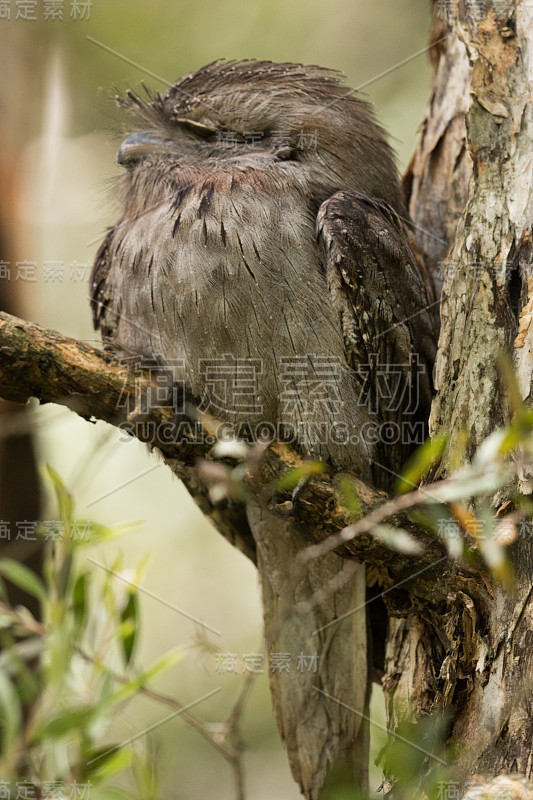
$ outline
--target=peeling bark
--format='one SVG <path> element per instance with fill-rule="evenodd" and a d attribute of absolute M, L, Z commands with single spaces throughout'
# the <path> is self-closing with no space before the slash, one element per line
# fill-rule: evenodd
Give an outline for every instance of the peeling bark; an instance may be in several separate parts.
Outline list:
<path fill-rule="evenodd" d="M 436 297 L 440 298 L 443 279 L 443 263 L 451 243 L 455 240 L 457 228 L 463 214 L 471 175 L 471 159 L 466 147 L 466 114 L 470 105 L 471 67 L 464 44 L 453 31 L 448 31 L 445 23 L 436 16 L 431 29 L 431 41 L 439 43 L 430 50 L 435 64 L 435 73 L 431 97 L 421 126 L 416 148 L 403 179 L 404 188 L 417 241 L 423 250 L 427 266 L 436 290 Z"/>
<path fill-rule="evenodd" d="M 525 320 L 529 298 L 531 249 L 532 197 L 531 143 L 533 138 L 532 94 L 533 76 L 527 74 L 533 43 L 533 26 L 523 3 L 519 3 L 515 19 L 516 35 L 505 16 L 497 18 L 493 11 L 481 19 L 467 17 L 458 21 L 456 28 L 472 64 L 470 91 L 472 102 L 466 116 L 466 147 L 472 162 L 472 173 L 465 210 L 447 262 L 441 309 L 442 327 L 435 373 L 437 395 L 433 405 L 430 424 L 433 432 L 444 430 L 451 433 L 450 452 L 464 430 L 468 435 L 467 454 L 471 454 L 490 432 L 510 418 L 507 389 L 497 371 L 497 362 L 502 352 L 511 354 L 518 332 L 518 319 L 523 319 L 518 358 L 519 376 L 523 399 L 530 399 L 532 360 L 530 354 L 530 332 Z"/>
<path fill-rule="evenodd" d="M 435 374 L 437 392 L 430 420 L 432 433 L 445 432 L 451 437 L 437 476 L 445 479 L 452 471 L 459 451 L 468 460 L 488 434 L 513 416 L 510 390 L 497 366 L 502 351 L 515 364 L 521 400 L 532 402 L 533 292 L 532 247 L 533 197 L 533 13 L 519 0 L 514 8 L 472 14 L 473 3 L 458 2 L 456 17 L 448 23 L 436 17 L 432 31 L 435 74 L 431 99 L 404 185 L 418 241 L 422 244 L 436 287 L 443 275 L 440 342 Z M 386 646 L 383 680 L 390 728 L 394 731 L 407 719 L 415 724 L 430 714 L 449 712 L 448 739 L 459 745 L 457 780 L 511 773 L 533 778 L 533 589 L 533 550 L 529 538 L 521 537 L 507 550 L 514 567 L 514 585 L 505 587 L 492 575 L 446 559 L 444 545 L 409 521 L 407 505 L 394 507 L 387 521 L 410 530 L 424 548 L 417 558 L 392 551 L 369 534 L 385 495 L 352 476 L 365 513 L 374 513 L 359 526 L 357 538 L 337 543 L 336 552 L 321 555 L 325 562 L 343 556 L 355 570 L 363 560 L 375 570 L 389 617 Z M 82 416 L 129 426 L 133 435 L 153 443 L 221 533 L 253 559 L 269 559 L 267 550 L 257 553 L 243 507 L 230 499 L 215 505 L 198 469 L 198 459 L 212 460 L 209 420 L 203 418 L 205 436 L 178 443 L 163 442 L 153 434 L 158 425 L 174 423 L 167 409 L 152 409 L 146 418 L 130 414 L 117 402 L 123 392 L 135 399 L 139 388 L 118 362 L 87 345 L 0 314 L 0 396 L 23 404 L 30 397 L 64 404 Z M 251 466 L 245 487 L 276 515 L 290 519 L 288 549 L 300 549 L 302 541 L 320 544 L 352 522 L 340 486 L 341 474 L 313 475 L 302 489 L 296 503 L 277 489 L 277 477 L 304 462 L 298 453 L 285 445 L 273 442 Z M 497 797 L 507 786 L 499 778 L 469 789 L 467 797 Z M 309 570 L 307 584 L 295 584 L 305 602 L 324 589 Z M 517 488 L 524 494 L 532 495 L 531 474 L 521 466 Z M 509 797 L 530 797 L 523 780 L 510 780 Z M 270 630 L 266 629 L 283 651 L 286 632 Z M 284 725 L 291 725 L 291 715 L 285 718 L 281 697 L 276 709 Z M 302 762 L 302 784 L 313 766 Z M 392 786 L 389 797 L 401 797 Z"/>
<path fill-rule="evenodd" d="M 414 156 L 405 179 L 412 215 L 435 277 L 439 262 L 444 262 L 439 349 L 435 372 L 436 390 L 430 421 L 431 433 L 446 432 L 451 438 L 438 474 L 441 478 L 450 472 L 459 451 L 469 459 L 488 434 L 511 419 L 510 389 L 497 365 L 502 353 L 514 362 L 522 400 L 531 403 L 533 282 L 531 269 L 533 113 L 533 21 L 527 4 L 517 1 L 516 6 L 487 8 L 485 13 L 472 13 L 473 4 L 459 3 L 456 18 L 450 21 L 446 43 L 438 49 L 432 96 Z M 465 585 L 450 593 L 439 625 L 418 611 L 398 620 L 390 607 L 385 688 L 391 728 L 398 726 L 402 709 L 410 708 L 411 719 L 450 709 L 449 741 L 460 745 L 456 777 L 462 783 L 475 774 L 494 777 L 501 773 L 519 773 L 529 779 L 533 776 L 532 652 L 533 634 L 532 590 L 533 558 L 530 538 L 520 537 L 508 551 L 516 573 L 513 587 L 503 587 L 493 576 L 488 582 L 490 600 L 482 606 Z M 509 788 L 496 781 L 468 791 L 468 797 L 529 797 L 532 790 L 519 781 Z M 527 469 L 520 474 L 519 489 L 527 495 L 533 490 Z M 447 24 L 436 18 L 432 36 L 437 39 Z"/>
<path fill-rule="evenodd" d="M 202 414 L 200 428 L 193 426 L 197 419 L 190 420 L 190 427 L 180 428 L 180 440 L 172 441 L 173 426 L 184 420 L 176 420 L 172 408 L 155 406 L 141 415 L 138 410 L 139 398 L 150 391 L 152 376 L 129 372 L 120 361 L 88 344 L 0 312 L 0 398 L 24 404 L 32 397 L 66 406 L 87 420 L 103 420 L 154 446 L 174 473 L 182 480 L 195 500 L 224 536 L 255 560 L 255 551 L 242 504 L 229 500 L 216 503 L 211 500 L 207 486 L 198 469 L 200 459 L 212 460 L 213 431 L 216 422 Z M 379 509 L 387 498 L 385 493 L 359 480 L 355 475 L 345 472 L 311 475 L 301 489 L 296 503 L 291 503 L 292 490 L 281 491 L 276 483 L 282 474 L 305 464 L 305 459 L 294 449 L 280 442 L 271 442 L 258 459 L 254 456 L 244 483 L 246 488 L 270 508 L 271 512 L 296 524 L 309 544 L 320 543 L 344 529 L 352 521 L 340 484 L 341 479 L 348 478 L 353 483 L 365 515 L 375 509 L 374 516 L 357 523 L 358 537 L 336 542 L 336 552 L 345 557 L 375 564 L 386 587 L 401 581 L 411 581 L 410 590 L 420 603 L 430 602 L 437 608 L 456 585 L 458 575 L 469 584 L 472 592 L 483 598 L 485 582 L 476 571 L 450 561 L 442 568 L 447 553 L 441 542 L 408 521 L 406 511 L 424 499 L 424 494 L 395 501 L 383 511 Z M 374 524 L 385 519 L 410 529 L 420 542 L 422 553 L 417 557 L 394 551 L 368 533 Z"/>

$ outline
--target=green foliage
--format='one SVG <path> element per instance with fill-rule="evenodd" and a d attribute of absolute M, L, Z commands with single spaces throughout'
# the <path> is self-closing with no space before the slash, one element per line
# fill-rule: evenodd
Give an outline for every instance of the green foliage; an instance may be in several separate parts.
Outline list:
<path fill-rule="evenodd" d="M 451 715 L 447 711 L 436 713 L 415 721 L 407 708 L 402 713 L 396 708 L 399 721 L 392 736 L 384 744 L 379 758 L 385 774 L 395 781 L 395 796 L 402 800 L 410 800 L 421 795 L 422 788 L 425 797 L 434 800 L 438 797 L 438 787 L 447 778 L 452 777 L 454 754 L 445 744 Z"/>
<path fill-rule="evenodd" d="M 40 579 L 29 569 L 24 565 L 12 559 L 4 558 L 0 562 L 0 574 L 4 577 L 23 590 L 43 602 L 46 597 L 46 590 Z"/>
<path fill-rule="evenodd" d="M 313 475 L 322 474 L 328 471 L 328 467 L 326 463 L 318 461 L 313 461 L 288 470 L 281 476 L 277 482 L 277 487 L 278 491 L 288 491 L 296 488 L 300 482 Z"/>
<path fill-rule="evenodd" d="M 88 549 L 124 534 L 129 526 L 110 528 L 74 517 L 74 500 L 55 471 L 48 469 L 47 477 L 54 489 L 59 519 L 56 531 L 44 530 L 46 553 L 42 579 L 13 559 L 0 558 L 0 778 L 14 784 L 26 780 L 38 788 L 35 797 L 46 797 L 43 788 L 47 782 L 62 782 L 66 787 L 89 786 L 91 800 L 119 800 L 126 798 L 149 800 L 158 796 L 157 775 L 149 742 L 111 740 L 110 723 L 120 710 L 181 658 L 180 650 L 172 650 L 142 672 L 135 668 L 141 622 L 139 592 L 145 561 L 126 575 L 120 555 L 106 569 L 91 570 Z M 478 566 L 482 563 L 502 582 L 511 584 L 513 574 L 509 557 L 502 532 L 516 531 L 518 524 L 533 513 L 531 501 L 511 491 L 521 470 L 527 477 L 533 454 L 533 411 L 517 406 L 512 423 L 490 435 L 468 462 L 466 439 L 461 454 L 446 453 L 448 442 L 443 436 L 426 443 L 407 464 L 398 486 L 398 496 L 369 533 L 395 550 L 412 556 L 420 552 L 420 544 L 409 532 L 387 523 L 398 511 L 406 508 L 410 522 L 416 522 L 443 539 L 450 555 Z M 445 749 L 447 718 L 429 718 L 411 723 L 407 713 L 398 715 L 403 721 L 388 740 L 383 730 L 382 767 L 395 783 L 399 798 L 411 798 L 422 780 L 427 798 L 438 798 L 438 784 L 453 781 L 453 754 Z M 286 472 L 275 488 L 291 492 L 309 477 L 327 470 L 326 464 L 314 462 Z M 364 511 L 355 483 L 346 477 L 339 483 L 344 504 L 354 524 L 363 519 Z M 366 800 L 354 791 L 340 769 L 332 777 L 325 796 L 330 800 Z M 10 606 L 5 580 L 15 585 L 40 602 L 39 618 L 34 618 L 26 608 Z M 446 480 L 423 484 L 446 454 L 449 476 Z M 246 464 L 232 470 L 225 486 L 240 485 Z M 511 500 L 495 513 L 493 496 L 502 489 Z M 128 774 L 135 789 L 125 792 L 121 786 Z M 90 536 L 80 536 L 80 531 L 90 529 Z"/>
<path fill-rule="evenodd" d="M 447 452 L 447 469 L 449 476 L 446 480 L 424 485 L 423 480 L 441 460 L 448 445 L 447 437 L 439 436 L 429 440 L 417 450 L 405 467 L 397 485 L 398 496 L 414 490 L 421 484 L 416 501 L 419 510 L 410 512 L 410 521 L 441 537 L 451 558 L 461 558 L 468 563 L 479 568 L 481 561 L 501 583 L 510 587 L 513 581 L 513 568 L 507 553 L 507 546 L 517 539 L 519 523 L 532 516 L 533 506 L 526 496 L 513 492 L 513 487 L 519 484 L 520 475 L 530 476 L 533 457 L 533 410 L 520 403 L 517 387 L 510 386 L 511 403 L 514 413 L 512 421 L 505 427 L 498 429 L 486 438 L 469 461 L 466 457 L 468 438 L 462 438 L 455 452 Z M 500 518 L 495 511 L 495 501 L 501 494 L 513 498 L 498 511 L 506 511 Z M 401 544 L 396 542 L 391 528 L 387 543 L 394 549 L 402 549 Z M 379 538 L 385 539 L 382 526 L 371 532 Z"/>
<path fill-rule="evenodd" d="M 75 519 L 73 498 L 56 472 L 49 467 L 45 473 L 54 489 L 61 531 L 39 531 L 45 540 L 43 579 L 12 559 L 0 559 L 0 575 L 38 600 L 40 605 L 39 619 L 34 618 L 26 608 L 10 606 L 4 583 L 0 581 L 0 778 L 9 785 L 13 797 L 22 781 L 30 783 L 34 797 L 51 797 L 51 785 L 62 786 L 63 796 L 89 797 L 93 800 L 149 799 L 158 796 L 157 777 L 150 759 L 139 752 L 139 743 L 106 742 L 110 722 L 120 709 L 157 675 L 175 663 L 181 655 L 177 650 L 166 654 L 153 666 L 138 674 L 133 665 L 140 628 L 139 600 L 136 580 L 118 586 L 114 571 L 122 569 L 118 562 L 112 571 L 87 569 L 86 549 L 124 533 L 128 526 L 113 529 Z M 130 770 L 137 790 L 126 792 L 112 782 L 126 770 Z M 122 671 L 119 675 L 108 665 L 122 662 Z M 91 535 L 79 537 L 79 532 L 88 528 Z M 134 575 L 139 578 L 142 563 Z"/>
<path fill-rule="evenodd" d="M 347 477 L 343 477 L 340 481 L 339 487 L 343 500 L 343 502 L 350 515 L 352 523 L 363 517 L 363 510 L 361 501 L 355 485 L 353 481 Z"/>
<path fill-rule="evenodd" d="M 397 491 L 398 494 L 403 494 L 410 491 L 414 488 L 422 481 L 443 455 L 447 442 L 447 437 L 443 435 L 437 435 L 429 439 L 416 450 L 403 469 L 402 474 L 398 480 Z"/>

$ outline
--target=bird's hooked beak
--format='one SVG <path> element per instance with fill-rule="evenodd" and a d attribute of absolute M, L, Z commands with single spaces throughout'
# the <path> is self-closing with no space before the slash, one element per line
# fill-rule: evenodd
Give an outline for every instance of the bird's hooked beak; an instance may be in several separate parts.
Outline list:
<path fill-rule="evenodd" d="M 177 142 L 170 139 L 166 139 L 152 133 L 143 131 L 133 134 L 123 141 L 118 150 L 116 158 L 116 162 L 123 166 L 129 166 L 141 160 L 148 155 L 168 154 L 177 155 L 180 153 Z"/>

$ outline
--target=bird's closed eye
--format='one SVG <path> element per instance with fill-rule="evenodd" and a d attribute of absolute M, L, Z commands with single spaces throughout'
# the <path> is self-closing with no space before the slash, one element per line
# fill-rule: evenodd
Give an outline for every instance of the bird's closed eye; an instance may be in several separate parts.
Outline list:
<path fill-rule="evenodd" d="M 219 130 L 215 125 L 212 125 L 186 118 L 177 118 L 175 122 L 192 132 L 200 136 L 207 137 L 211 136 Z"/>

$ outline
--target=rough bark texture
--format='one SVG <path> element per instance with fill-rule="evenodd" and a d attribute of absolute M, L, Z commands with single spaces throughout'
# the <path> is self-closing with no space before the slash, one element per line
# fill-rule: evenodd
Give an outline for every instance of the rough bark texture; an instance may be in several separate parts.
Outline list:
<path fill-rule="evenodd" d="M 410 215 L 417 240 L 424 252 L 427 267 L 435 286 L 438 306 L 443 282 L 443 265 L 449 246 L 455 239 L 456 231 L 464 210 L 471 173 L 471 160 L 466 145 L 466 115 L 470 102 L 471 67 L 464 44 L 453 31 L 448 31 L 446 23 L 437 16 L 433 22 L 430 39 L 436 43 L 429 52 L 435 67 L 435 74 L 431 96 L 421 128 L 416 148 L 403 180 Z"/>
<path fill-rule="evenodd" d="M 179 441 L 171 440 L 176 420 L 168 407 L 151 407 L 148 415 L 128 411 L 151 386 L 151 375 L 130 374 L 121 362 L 88 344 L 0 312 L 0 398 L 22 404 L 35 396 L 42 403 L 54 402 L 66 406 L 87 420 L 101 419 L 155 446 L 173 471 L 182 479 L 196 501 L 224 536 L 255 560 L 254 543 L 245 536 L 248 527 L 242 506 L 229 500 L 216 504 L 211 499 L 205 482 L 198 473 L 199 459 L 210 459 L 213 442 L 210 432 L 213 421 L 203 415 L 200 429 L 192 419 L 189 427 L 181 427 Z M 449 560 L 444 568 L 445 548 L 435 537 L 415 527 L 405 516 L 409 508 L 424 501 L 425 494 L 406 496 L 385 506 L 386 495 L 346 472 L 311 475 L 299 492 L 295 504 L 291 500 L 292 490 L 281 490 L 277 482 L 281 475 L 304 464 L 303 456 L 285 444 L 273 441 L 259 457 L 251 457 L 245 485 L 253 495 L 270 504 L 273 513 L 295 521 L 310 543 L 320 543 L 343 530 L 352 520 L 339 482 L 344 478 L 351 479 L 361 502 L 363 513 L 374 512 L 353 526 L 354 538 L 341 537 L 327 544 L 343 556 L 377 565 L 385 586 L 412 579 L 411 590 L 421 603 L 431 602 L 435 607 L 444 602 L 460 575 L 476 596 L 484 597 L 484 581 L 476 571 Z M 416 557 L 392 550 L 368 533 L 374 525 L 387 519 L 411 529 L 422 547 L 422 554 Z"/>
<path fill-rule="evenodd" d="M 438 540 L 413 526 L 406 517 L 409 508 L 426 500 L 424 490 L 386 503 L 384 495 L 351 476 L 367 516 L 352 526 L 353 539 L 331 535 L 344 529 L 351 519 L 338 483 L 347 473 L 315 475 L 303 487 L 295 504 L 280 491 L 276 480 L 289 469 L 302 466 L 302 458 L 284 444 L 272 443 L 259 458 L 251 458 L 246 486 L 263 504 L 271 500 L 272 518 L 288 519 L 286 540 L 278 543 L 287 548 L 285 561 L 259 542 L 259 558 L 266 562 L 273 556 L 277 565 L 286 565 L 287 575 L 279 581 L 292 593 L 287 602 L 310 603 L 299 620 L 288 619 L 286 629 L 268 624 L 272 605 L 267 599 L 276 586 L 264 586 L 267 635 L 272 637 L 271 652 L 290 652 L 289 640 L 294 648 L 294 625 L 301 626 L 301 636 L 307 637 L 331 617 L 332 607 L 338 616 L 360 605 L 361 598 L 353 598 L 354 582 L 361 588 L 361 581 L 328 585 L 328 575 L 337 576 L 337 553 L 353 560 L 344 571 L 348 579 L 363 568 L 354 558 L 373 564 L 392 616 L 406 616 L 415 609 L 424 615 L 428 655 L 434 646 L 428 633 L 439 627 L 450 595 L 460 587 L 475 599 L 477 609 L 485 609 L 490 600 L 484 576 L 447 559 Z M 170 433 L 175 422 L 168 408 L 151 408 L 150 414 L 140 414 L 137 406 L 129 416 L 126 409 L 151 390 L 150 377 L 131 376 L 121 363 L 86 344 L 4 314 L 0 316 L 0 396 L 21 403 L 33 397 L 66 405 L 88 420 L 98 418 L 129 430 L 142 441 L 148 441 L 158 448 L 175 474 L 182 477 L 192 495 L 223 534 L 255 560 L 256 554 L 240 505 L 229 501 L 214 505 L 199 474 L 198 459 L 211 459 L 210 421 L 204 417 L 203 435 L 194 427 L 195 438 L 172 442 L 172 436 L 161 438 L 162 425 Z M 344 626 L 357 623 L 359 611 L 338 625 L 319 633 L 316 646 L 321 655 L 321 670 L 316 679 L 316 690 L 327 720 L 327 704 L 335 701 L 335 681 L 353 680 L 353 708 L 365 707 L 359 695 L 367 684 L 359 679 L 367 668 L 362 661 L 353 673 L 338 663 L 337 644 Z M 393 551 L 369 534 L 374 525 L 386 519 L 411 529 L 424 549 L 418 558 Z M 273 677 L 274 704 L 284 726 L 294 722 L 287 697 L 281 698 Z M 405 670 L 412 685 L 402 678 L 408 694 L 415 694 L 427 674 L 417 659 L 417 667 Z M 321 550 L 319 558 L 306 564 L 299 564 L 294 555 L 313 540 Z M 316 776 L 312 759 L 302 760 L 301 784 L 320 783 L 322 776 Z M 335 718 L 349 726 L 358 723 L 348 707 L 345 714 Z M 363 724 L 357 753 L 364 752 L 369 740 Z M 340 730 L 334 729 L 324 745 L 337 755 L 334 741 Z M 359 780 L 364 777 L 366 758 L 356 757 L 360 769 Z M 398 674 L 393 676 L 391 687 L 398 683 Z M 427 655 L 428 668 L 436 665 Z M 310 752 L 302 741 L 302 752 Z M 353 664 L 362 660 L 356 653 Z M 434 689 L 424 700 L 435 696 Z"/>
<path fill-rule="evenodd" d="M 439 351 L 436 370 L 437 393 L 430 418 L 433 432 L 447 431 L 451 440 L 440 467 L 441 478 L 449 473 L 465 430 L 468 436 L 465 458 L 472 455 L 489 432 L 511 417 L 507 388 L 496 365 L 502 351 L 513 355 L 523 401 L 532 402 L 533 275 L 531 271 L 533 96 L 533 16 L 523 2 L 478 13 L 460 2 L 454 20 L 436 20 L 431 36 L 436 42 L 449 27 L 448 39 L 434 48 L 435 80 L 431 99 L 405 183 L 418 238 L 426 250 L 437 286 L 439 271 L 444 273 Z M 368 517 L 353 527 L 360 535 L 348 541 L 334 540 L 338 551 L 319 558 L 348 557 L 357 571 L 359 559 L 376 566 L 389 616 L 383 685 L 392 730 L 407 718 L 416 721 L 435 711 L 450 710 L 448 738 L 460 744 L 457 779 L 514 772 L 533 777 L 532 641 L 533 637 L 533 556 L 530 538 L 520 537 L 508 550 L 516 572 L 513 588 L 504 588 L 495 578 L 446 559 L 442 544 L 406 520 L 407 502 L 389 508 L 390 515 L 376 510 L 385 496 L 352 477 Z M 64 404 L 86 417 L 127 424 L 139 439 L 153 442 L 221 533 L 255 560 L 257 553 L 242 506 L 227 500 L 216 506 L 198 473 L 197 458 L 211 459 L 209 439 L 169 443 L 157 436 L 158 426 L 173 423 L 166 410 L 152 410 L 148 419 L 127 414 L 117 403 L 125 385 L 132 398 L 137 389 L 117 361 L 85 345 L 4 315 L 0 316 L 0 396 L 22 403 L 30 397 Z M 339 485 L 340 475 L 314 475 L 302 489 L 296 503 L 277 488 L 276 478 L 286 470 L 303 464 L 299 454 L 275 442 L 250 464 L 246 487 L 263 502 L 270 499 L 272 514 L 290 516 L 292 536 L 301 534 L 317 544 L 351 521 Z M 424 551 L 417 558 L 390 550 L 368 533 L 374 524 L 385 519 L 413 530 Z M 523 781 L 498 779 L 469 790 L 467 797 L 530 797 Z M 299 600 L 312 601 L 317 588 L 311 567 L 301 582 L 289 580 Z M 531 475 L 525 469 L 518 475 L 521 492 L 531 494 Z M 283 651 L 287 630 L 270 631 Z M 289 538 L 285 543 L 289 555 L 303 543 Z M 302 783 L 314 767 L 302 762 Z M 268 549 L 259 544 L 259 559 L 269 559 Z M 292 725 L 292 710 L 281 724 Z M 390 797 L 402 795 L 392 786 Z"/>
<path fill-rule="evenodd" d="M 437 390 L 430 421 L 432 433 L 448 432 L 450 444 L 440 467 L 440 478 L 449 472 L 460 443 L 467 434 L 466 457 L 471 456 L 489 433 L 510 419 L 509 389 L 497 365 L 502 353 L 514 360 L 523 401 L 531 402 L 531 313 L 532 139 L 532 64 L 533 28 L 530 9 L 523 3 L 499 5 L 476 13 L 472 4 L 461 4 L 451 16 L 445 46 L 436 48 L 433 92 L 416 151 L 406 177 L 411 212 L 435 275 L 443 261 L 441 331 L 435 376 Z M 512 589 L 502 587 L 495 578 L 489 581 L 490 601 L 482 608 L 466 587 L 450 593 L 440 624 L 431 631 L 424 615 L 408 613 L 405 619 L 390 619 L 385 685 L 391 727 L 395 728 L 407 704 L 417 718 L 446 707 L 452 711 L 448 740 L 464 744 L 458 759 L 457 779 L 462 781 L 476 773 L 487 776 L 516 772 L 531 779 L 533 767 L 532 662 L 533 617 L 531 579 L 533 563 L 530 538 L 520 537 L 509 551 L 516 575 Z M 468 797 L 530 797 L 521 782 L 497 783 L 469 790 Z M 526 495 L 531 493 L 530 474 L 524 471 L 519 486 Z M 439 38 L 447 24 L 436 18 L 432 37 Z"/>
<path fill-rule="evenodd" d="M 1 312 L 0 317 L 0 398 L 24 405 L 32 396 L 38 398 L 42 404 L 52 402 L 66 406 L 90 422 L 99 419 L 122 428 L 143 441 L 155 444 L 176 474 L 184 483 L 202 510 L 229 541 L 254 561 L 255 548 L 242 505 L 224 501 L 217 506 L 209 501 L 207 485 L 197 477 L 196 460 L 208 452 L 210 444 L 185 440 L 175 447 L 164 442 L 172 433 L 173 418 L 165 408 L 153 408 L 149 419 L 136 418 L 135 413 L 128 418 L 128 408 L 133 407 L 144 387 L 147 392 L 151 381 L 129 372 L 120 362 L 89 345 Z"/>
<path fill-rule="evenodd" d="M 531 23 L 518 7 L 516 37 L 504 18 L 496 18 L 493 13 L 474 21 L 466 18 L 458 30 L 473 66 L 470 90 L 472 101 L 466 117 L 467 133 L 466 145 L 472 162 L 473 178 L 470 182 L 466 206 L 446 267 L 441 310 L 442 328 L 435 374 L 437 391 L 431 418 L 432 429 L 451 431 L 451 450 L 462 430 L 467 429 L 469 436 L 468 448 L 471 453 L 492 430 L 509 418 L 506 393 L 497 371 L 497 361 L 501 352 L 509 352 L 518 332 L 518 321 L 528 301 L 528 268 L 531 257 L 531 141 L 532 133 L 530 77 L 527 73 L 528 51 L 531 47 Z M 528 332 L 525 322 L 520 350 L 520 379 L 525 400 L 530 396 L 531 359 L 526 357 Z M 480 395 L 488 405 L 479 403 Z"/>

